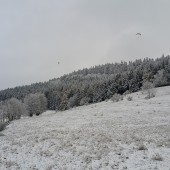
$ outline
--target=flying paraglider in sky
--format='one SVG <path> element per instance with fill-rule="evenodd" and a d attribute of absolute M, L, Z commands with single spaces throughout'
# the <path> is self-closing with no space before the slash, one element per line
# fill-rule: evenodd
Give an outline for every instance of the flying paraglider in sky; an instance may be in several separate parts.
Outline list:
<path fill-rule="evenodd" d="M 143 34 L 140 33 L 136 33 L 136 35 L 138 38 Z"/>
<path fill-rule="evenodd" d="M 141 37 L 141 33 L 136 33 L 136 35 L 140 35 Z"/>

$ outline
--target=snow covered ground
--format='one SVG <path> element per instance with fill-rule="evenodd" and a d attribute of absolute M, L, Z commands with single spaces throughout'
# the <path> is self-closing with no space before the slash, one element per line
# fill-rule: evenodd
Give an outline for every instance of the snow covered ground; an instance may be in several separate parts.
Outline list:
<path fill-rule="evenodd" d="M 116 103 L 109 101 L 76 108 L 66 111 L 56 113 L 51 111 L 45 113 L 38 117 L 26 118 L 14 121 L 8 126 L 6 130 L 2 132 L 4 136 L 0 135 L 0 170 L 13 170 L 17 169 L 28 170 L 49 170 L 53 169 L 66 170 L 80 170 L 89 169 L 94 170 L 101 169 L 106 170 L 115 169 L 124 170 L 122 169 L 137 170 L 146 170 L 151 169 L 170 170 L 170 87 L 157 88 L 156 97 L 149 100 L 143 98 L 147 95 L 140 92 L 129 95 L 133 96 L 133 100 L 129 102 L 125 96 L 124 100 Z"/>

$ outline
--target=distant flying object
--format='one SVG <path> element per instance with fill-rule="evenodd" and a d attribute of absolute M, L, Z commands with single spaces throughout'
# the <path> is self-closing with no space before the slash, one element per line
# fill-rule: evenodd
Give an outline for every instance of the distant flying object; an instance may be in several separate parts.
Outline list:
<path fill-rule="evenodd" d="M 141 36 L 143 34 L 139 33 L 136 33 L 136 35 Z"/>
<path fill-rule="evenodd" d="M 60 64 L 60 62 L 57 63 Z"/>

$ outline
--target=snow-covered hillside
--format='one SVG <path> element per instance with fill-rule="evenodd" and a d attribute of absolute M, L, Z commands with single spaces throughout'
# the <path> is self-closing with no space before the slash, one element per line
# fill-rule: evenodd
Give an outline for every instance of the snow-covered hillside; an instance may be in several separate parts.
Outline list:
<path fill-rule="evenodd" d="M 140 92 L 129 95 L 133 96 L 133 100 L 129 102 L 125 96 L 124 100 L 116 103 L 111 101 L 75 108 L 71 110 L 56 113 L 51 111 L 45 113 L 38 117 L 26 118 L 14 121 L 8 126 L 6 130 L 2 132 L 5 136 L 0 135 L 0 170 L 10 170 L 14 169 L 31 170 L 35 169 L 40 170 L 49 170 L 53 169 L 66 170 L 79 170 L 90 169 L 95 170 L 99 169 L 108 170 L 113 169 L 146 170 L 151 169 L 170 170 L 170 87 L 157 88 L 156 97 L 149 100 L 143 98 L 147 95 Z"/>

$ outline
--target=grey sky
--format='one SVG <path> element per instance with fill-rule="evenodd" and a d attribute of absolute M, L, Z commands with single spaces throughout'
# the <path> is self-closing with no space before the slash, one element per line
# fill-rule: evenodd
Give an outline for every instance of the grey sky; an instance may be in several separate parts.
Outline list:
<path fill-rule="evenodd" d="M 170 24 L 169 20 L 170 14 L 170 0 L 59 0 L 0 0 L 0 79 L 0 89 L 22 85 L 30 84 L 35 82 L 46 81 L 81 68 L 88 67 L 109 62 L 120 62 L 122 59 L 128 61 L 146 57 L 159 58 L 163 53 L 166 55 L 170 54 Z M 142 33 L 141 37 L 134 36 L 138 32 Z"/>

